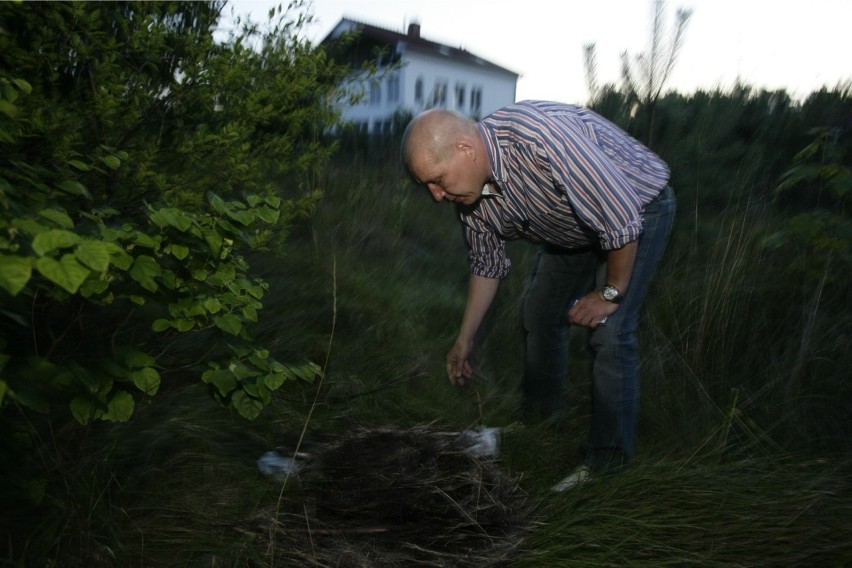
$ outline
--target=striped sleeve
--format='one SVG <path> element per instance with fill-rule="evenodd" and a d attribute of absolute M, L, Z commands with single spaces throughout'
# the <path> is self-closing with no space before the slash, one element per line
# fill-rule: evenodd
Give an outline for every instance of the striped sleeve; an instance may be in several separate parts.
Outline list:
<path fill-rule="evenodd" d="M 511 267 L 511 262 L 506 253 L 506 243 L 494 231 L 490 229 L 480 216 L 474 213 L 459 213 L 459 217 L 461 221 L 464 235 L 468 248 L 471 273 L 483 277 L 497 279 L 503 279 L 509 274 Z"/>

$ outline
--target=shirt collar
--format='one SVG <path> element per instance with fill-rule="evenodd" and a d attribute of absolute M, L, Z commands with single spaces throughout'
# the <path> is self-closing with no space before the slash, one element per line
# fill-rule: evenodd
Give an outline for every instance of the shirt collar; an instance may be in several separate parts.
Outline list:
<path fill-rule="evenodd" d="M 483 185 L 482 192 L 482 196 L 494 196 L 502 198 L 503 197 L 502 193 L 496 183 L 497 182 L 490 181 Z"/>
<path fill-rule="evenodd" d="M 497 187 L 506 179 L 501 157 L 497 145 L 496 135 L 484 121 L 477 124 L 485 144 L 487 154 L 492 175 L 492 179 Z M 489 194 L 501 194 L 498 188 L 496 192 L 492 187 Z M 484 187 L 483 194 L 487 194 Z"/>

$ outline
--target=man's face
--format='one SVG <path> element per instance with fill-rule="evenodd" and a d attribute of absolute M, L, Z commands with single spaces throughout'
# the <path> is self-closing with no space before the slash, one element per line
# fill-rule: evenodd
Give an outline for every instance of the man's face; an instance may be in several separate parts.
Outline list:
<path fill-rule="evenodd" d="M 482 180 L 478 180 L 474 162 L 468 158 L 468 154 L 462 149 L 456 148 L 447 158 L 439 162 L 426 156 L 413 160 L 410 169 L 412 174 L 417 181 L 425 186 L 432 195 L 434 200 L 438 202 L 445 200 L 472 206 L 480 197 L 482 192 Z"/>

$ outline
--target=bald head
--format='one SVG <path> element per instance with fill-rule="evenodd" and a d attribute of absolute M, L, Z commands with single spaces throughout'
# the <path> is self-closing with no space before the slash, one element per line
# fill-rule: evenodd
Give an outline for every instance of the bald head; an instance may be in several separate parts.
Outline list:
<path fill-rule="evenodd" d="M 414 118 L 404 132 L 402 144 L 402 158 L 412 178 L 427 189 L 438 202 L 445 200 L 464 205 L 472 205 L 480 198 L 484 182 L 491 176 L 485 141 L 476 123 L 460 114 L 442 109 L 434 109 L 423 113 Z"/>
<path fill-rule="evenodd" d="M 403 159 L 407 166 L 411 166 L 412 162 L 419 159 L 426 159 L 435 163 L 440 163 L 450 156 L 457 141 L 462 137 L 478 137 L 478 131 L 475 122 L 456 112 L 442 109 L 433 109 L 424 112 L 415 117 L 408 125 L 403 135 L 402 146 Z"/>

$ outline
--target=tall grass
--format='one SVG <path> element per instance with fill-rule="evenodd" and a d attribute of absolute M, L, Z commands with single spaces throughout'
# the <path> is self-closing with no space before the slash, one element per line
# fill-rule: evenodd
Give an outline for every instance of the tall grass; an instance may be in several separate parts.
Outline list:
<path fill-rule="evenodd" d="M 683 199 L 670 249 L 652 289 L 641 329 L 643 388 L 639 459 L 621 476 L 594 480 L 567 495 L 552 495 L 547 488 L 576 464 L 588 421 L 588 375 L 583 333 L 573 334 L 568 422 L 558 432 L 546 425 L 518 423 L 515 412 L 521 367 L 520 304 L 537 251 L 521 242 L 509 246 L 515 269 L 503 284 L 476 357 L 481 380 L 466 388 L 451 387 L 444 374 L 444 357 L 460 322 L 468 273 L 464 247 L 452 208 L 411 187 L 393 160 L 340 160 L 317 181 L 327 194 L 312 219 L 297 228 L 281 251 L 252 259 L 271 284 L 258 336 L 272 340 L 279 357 L 306 356 L 326 365 L 323 385 L 288 383 L 261 418 L 250 424 L 218 407 L 191 378 L 181 379 L 142 406 L 130 424 L 96 424 L 82 431 L 74 425 L 53 424 L 54 438 L 44 440 L 43 464 L 51 473 L 45 504 L 38 508 L 17 507 L 3 516 L 7 539 L 6 566 L 279 566 L 266 541 L 257 537 L 257 518 L 274 515 L 282 488 L 256 471 L 255 459 L 268 448 L 293 447 L 305 427 L 308 438 L 334 435 L 357 427 L 430 425 L 454 430 L 479 425 L 503 428 L 502 465 L 532 497 L 537 524 L 511 566 L 840 566 L 852 560 L 850 499 L 849 332 L 850 300 L 837 295 L 844 285 L 827 277 L 818 288 L 788 276 L 789 258 L 766 253 L 760 243 L 776 221 L 768 206 L 747 197 L 747 186 L 719 212 L 704 213 L 698 203 Z"/>

